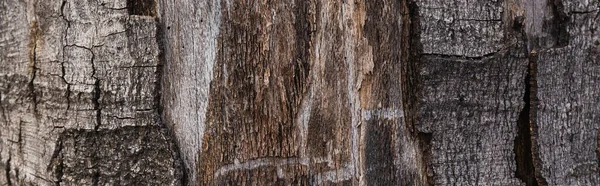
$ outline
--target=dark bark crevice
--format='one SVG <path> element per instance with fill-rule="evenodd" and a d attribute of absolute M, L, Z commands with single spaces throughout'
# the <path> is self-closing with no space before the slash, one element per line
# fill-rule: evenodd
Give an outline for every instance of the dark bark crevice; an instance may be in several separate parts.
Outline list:
<path fill-rule="evenodd" d="M 64 43 L 62 47 L 62 60 L 60 64 L 61 66 L 61 77 L 63 81 L 67 84 L 66 91 L 66 103 L 67 105 L 66 110 L 70 110 L 71 98 L 71 84 L 67 81 L 65 77 L 66 75 L 65 62 L 66 64 L 65 55 L 65 49 L 67 46 L 67 39 L 68 31 L 71 25 L 70 21 L 67 19 L 64 13 L 64 10 L 67 3 L 67 1 L 62 1 L 61 7 L 60 10 L 60 15 L 62 19 L 66 22 L 66 27 L 64 31 L 63 38 L 64 36 Z"/>
<path fill-rule="evenodd" d="M 60 152 L 62 151 L 63 147 L 63 141 L 64 139 L 61 135 L 57 141 L 51 160 L 51 163 L 48 165 L 47 170 L 49 172 L 53 172 L 56 180 L 54 182 L 56 186 L 60 186 L 63 180 L 62 179 L 64 171 L 63 170 L 64 166 L 64 162 L 62 156 L 60 156 Z"/>
<path fill-rule="evenodd" d="M 18 145 L 19 151 L 22 155 L 23 153 L 23 148 L 24 144 L 23 137 L 23 124 L 24 124 L 22 120 L 19 121 L 18 136 Z"/>
<path fill-rule="evenodd" d="M 36 115 L 37 113 L 37 103 L 38 105 L 37 95 L 35 91 L 35 80 L 38 68 L 37 67 L 37 52 L 36 54 L 37 46 L 37 41 L 41 33 L 37 23 L 37 21 L 33 20 L 30 26 L 30 38 L 29 36 L 30 41 L 29 45 L 30 55 L 29 53 L 30 60 L 31 80 L 30 80 L 28 85 L 31 92 L 31 97 L 33 101 L 33 110 Z"/>
<path fill-rule="evenodd" d="M 85 48 L 90 51 L 92 55 L 91 58 L 92 78 L 95 80 L 94 85 L 92 102 L 94 107 L 94 109 L 96 112 L 96 124 L 94 128 L 96 130 L 98 130 L 102 124 L 102 119 L 101 112 L 102 110 L 100 102 L 101 96 L 101 88 L 100 79 L 96 76 L 97 70 L 96 65 L 95 67 L 94 60 L 95 56 L 92 50 Z"/>
<path fill-rule="evenodd" d="M 405 125 L 412 137 L 417 143 L 420 153 L 420 157 L 416 160 L 420 170 L 421 184 L 426 185 L 434 185 L 434 175 L 429 162 L 431 158 L 431 144 L 433 137 L 433 133 L 420 132 L 418 128 L 419 102 L 419 97 L 421 93 L 421 78 L 420 74 L 422 61 L 424 55 L 421 40 L 421 25 L 419 8 L 416 2 L 412 0 L 405 0 L 401 2 L 402 22 L 401 56 L 402 92 L 402 97 Z"/>
<path fill-rule="evenodd" d="M 155 17 L 157 12 L 156 8 L 156 4 L 155 0 L 127 0 L 127 7 L 129 15 L 135 15 L 150 16 Z"/>
<path fill-rule="evenodd" d="M 401 61 L 403 65 L 402 70 L 402 89 L 403 91 L 402 98 L 405 115 L 406 124 L 411 133 L 416 134 L 416 123 L 418 108 L 418 96 L 420 92 L 420 76 L 419 74 L 422 55 L 422 46 L 420 36 L 421 32 L 420 23 L 419 8 L 415 2 L 411 0 L 405 0 L 402 5 L 403 23 L 401 50 L 402 52 Z"/>
<path fill-rule="evenodd" d="M 537 127 L 536 118 L 537 101 L 536 90 L 537 87 L 536 76 L 537 61 L 538 57 L 534 49 L 530 54 L 527 72 L 524 80 L 525 88 L 525 92 L 523 98 L 525 104 L 519 115 L 517 123 L 517 135 L 514 141 L 514 146 L 515 158 L 517 167 L 516 172 L 516 177 L 520 179 L 528 186 L 532 186 L 547 185 L 547 183 L 540 173 L 541 163 L 538 150 L 536 146 Z"/>
<path fill-rule="evenodd" d="M 553 16 L 552 20 L 552 24 L 550 32 L 551 35 L 555 37 L 555 47 L 563 47 L 568 45 L 570 37 L 568 32 L 567 30 L 567 26 L 570 21 L 570 17 L 564 12 L 564 6 L 562 2 L 562 0 L 549 0 L 549 6 L 551 7 Z"/>
<path fill-rule="evenodd" d="M 11 162 L 12 158 L 12 154 L 10 152 L 7 160 L 5 164 L 5 175 L 7 183 L 8 186 L 12 186 L 13 185 L 12 182 L 10 175 Z"/>
<path fill-rule="evenodd" d="M 427 166 L 424 170 L 425 175 L 426 179 L 424 185 L 435 185 L 434 182 L 434 175 L 432 170 L 429 166 L 429 162 L 431 158 L 432 149 L 432 145 L 433 133 L 431 133 L 419 132 L 417 136 L 418 142 L 419 140 L 419 145 L 421 152 L 421 161 L 423 162 L 424 166 Z"/>

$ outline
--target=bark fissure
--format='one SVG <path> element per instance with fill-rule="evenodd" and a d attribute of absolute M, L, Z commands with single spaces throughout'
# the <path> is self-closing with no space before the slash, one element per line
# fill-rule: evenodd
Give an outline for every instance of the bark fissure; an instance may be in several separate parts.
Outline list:
<path fill-rule="evenodd" d="M 537 54 L 534 49 L 529 56 L 529 62 L 526 76 L 524 80 L 525 88 L 525 92 L 523 98 L 525 104 L 519 115 L 517 123 L 517 135 L 514 141 L 514 147 L 516 163 L 517 167 L 516 172 L 516 177 L 520 179 L 528 186 L 548 185 L 539 172 L 540 168 L 539 157 L 535 139 L 537 127 L 536 120 L 536 111 L 537 107 L 536 102 L 537 98 L 536 93 L 537 84 L 536 82 Z"/>
<path fill-rule="evenodd" d="M 22 153 L 23 153 L 23 147 L 24 143 L 23 138 L 23 121 L 21 120 L 19 121 L 18 136 L 18 144 L 19 152 Z"/>
<path fill-rule="evenodd" d="M 70 110 L 71 98 L 70 100 L 71 94 L 71 84 L 67 81 L 65 77 L 66 76 L 65 61 L 66 63 L 65 55 L 65 51 L 67 40 L 68 31 L 70 27 L 71 24 L 64 14 L 64 9 L 66 5 L 67 1 L 62 1 L 61 7 L 60 10 L 60 15 L 62 19 L 66 22 L 66 27 L 63 34 L 64 39 L 64 43 L 65 43 L 62 48 L 62 60 L 60 64 L 61 66 L 61 77 L 63 81 L 67 84 L 66 91 L 66 103 L 67 105 L 66 110 Z"/>
<path fill-rule="evenodd" d="M 91 64 L 92 72 L 92 78 L 95 79 L 93 94 L 92 102 L 94 107 L 94 110 L 96 110 L 96 124 L 94 128 L 96 131 L 100 128 L 102 120 L 102 118 L 101 114 L 102 110 L 100 102 L 101 94 L 100 79 L 97 77 L 96 72 L 97 74 L 97 69 L 94 63 L 94 59 L 95 57 L 94 53 L 91 49 L 87 49 L 91 52 L 92 55 L 90 60 Z"/>
<path fill-rule="evenodd" d="M 5 175 L 8 186 L 12 186 L 12 183 L 10 175 L 11 162 L 12 158 L 12 155 L 9 151 L 9 155 L 7 160 L 5 164 Z"/>
<path fill-rule="evenodd" d="M 37 71 L 37 56 L 36 52 L 37 48 L 37 41 L 40 33 L 39 32 L 37 21 L 34 20 L 31 24 L 30 29 L 30 51 L 31 79 L 28 85 L 31 92 L 31 97 L 33 101 L 33 109 L 34 113 L 37 113 L 37 106 L 38 102 L 36 93 L 35 92 L 35 86 L 34 82 L 36 77 Z"/>
<path fill-rule="evenodd" d="M 401 57 L 402 67 L 401 71 L 402 77 L 402 97 L 404 116 L 404 120 L 406 127 L 418 146 L 419 154 L 416 160 L 419 167 L 420 180 L 423 185 L 433 185 L 434 175 L 429 164 L 431 156 L 431 144 L 433 137 L 433 133 L 427 133 L 418 131 L 417 127 L 418 123 L 419 107 L 418 102 L 421 89 L 421 78 L 420 74 L 422 59 L 427 54 L 423 53 L 423 47 L 421 41 L 421 19 L 418 6 L 416 2 L 412 0 L 404 0 L 401 5 L 402 13 L 402 39 Z"/>
<path fill-rule="evenodd" d="M 403 65 L 402 72 L 402 91 L 405 122 L 408 128 L 411 132 L 416 134 L 416 124 L 415 120 L 417 115 L 416 113 L 418 108 L 417 103 L 418 98 L 417 97 L 419 91 L 419 66 L 422 55 L 422 47 L 420 41 L 420 26 L 418 10 L 416 3 L 411 0 L 404 0 L 402 6 L 403 10 L 402 17 L 403 24 L 402 33 L 402 53 L 401 60 Z"/>

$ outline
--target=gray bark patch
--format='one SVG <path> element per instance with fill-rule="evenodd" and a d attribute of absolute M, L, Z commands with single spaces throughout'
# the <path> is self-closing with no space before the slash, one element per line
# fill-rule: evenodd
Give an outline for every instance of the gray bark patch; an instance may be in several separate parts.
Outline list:
<path fill-rule="evenodd" d="M 180 185 L 181 174 L 176 167 L 180 166 L 169 142 L 158 126 L 146 126 L 144 127 L 124 127 L 111 130 L 102 130 L 98 131 L 88 130 L 67 130 L 61 134 L 49 168 L 56 178 L 58 186 L 62 182 L 77 185 L 133 185 Z"/>

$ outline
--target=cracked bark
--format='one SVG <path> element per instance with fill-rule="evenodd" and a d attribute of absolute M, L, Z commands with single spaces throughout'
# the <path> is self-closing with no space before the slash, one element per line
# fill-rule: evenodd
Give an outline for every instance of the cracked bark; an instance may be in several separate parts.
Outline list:
<path fill-rule="evenodd" d="M 159 0 L 51 0 L 7 0 L 0 4 L 0 103 L 0 185 L 238 185 L 242 184 L 275 185 L 598 185 L 600 156 L 599 62 L 600 48 L 598 33 L 600 6 L 593 0 L 507 0 L 503 1 L 423 0 L 309 0 L 305 1 Z"/>
<path fill-rule="evenodd" d="M 126 185 L 133 184 L 156 185 L 181 185 L 181 162 L 171 134 L 164 129 L 158 108 L 159 52 L 157 41 L 156 16 L 141 9 L 153 9 L 155 4 L 145 4 L 130 15 L 127 8 L 129 2 L 96 0 L 87 2 L 70 0 L 58 1 L 10 1 L 0 3 L 3 18 L 0 22 L 0 56 L 0 103 L 3 113 L 0 120 L 3 124 L 0 134 L 0 159 L 3 167 L 0 185 Z"/>
<path fill-rule="evenodd" d="M 525 85 L 525 91 L 523 99 L 525 103 L 523 109 L 519 114 L 519 119 L 517 122 L 517 135 L 515 139 L 515 146 L 516 172 L 516 176 L 528 186 L 549 185 L 540 174 L 541 165 L 540 163 L 539 152 L 535 138 L 537 135 L 538 126 L 536 122 L 537 100 L 536 90 L 537 86 L 536 76 L 537 62 L 538 59 L 537 52 L 533 51 L 529 57 L 529 63 L 524 83 Z"/>

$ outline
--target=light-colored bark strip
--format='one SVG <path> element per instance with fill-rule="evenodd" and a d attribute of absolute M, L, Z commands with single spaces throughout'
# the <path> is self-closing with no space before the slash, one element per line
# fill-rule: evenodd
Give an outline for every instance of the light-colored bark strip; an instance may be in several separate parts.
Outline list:
<path fill-rule="evenodd" d="M 185 165 L 190 186 L 195 184 L 197 172 L 198 153 L 202 147 L 205 131 L 207 108 L 209 101 L 211 85 L 214 76 L 213 72 L 219 50 L 217 40 L 220 31 L 222 15 L 222 4 L 228 7 L 233 3 L 227 1 L 213 0 L 197 2 L 193 1 L 176 1 L 178 2 L 159 0 L 160 10 L 159 18 L 161 28 L 164 34 L 163 38 L 165 46 L 162 88 L 162 104 L 165 120 L 176 136 Z"/>

